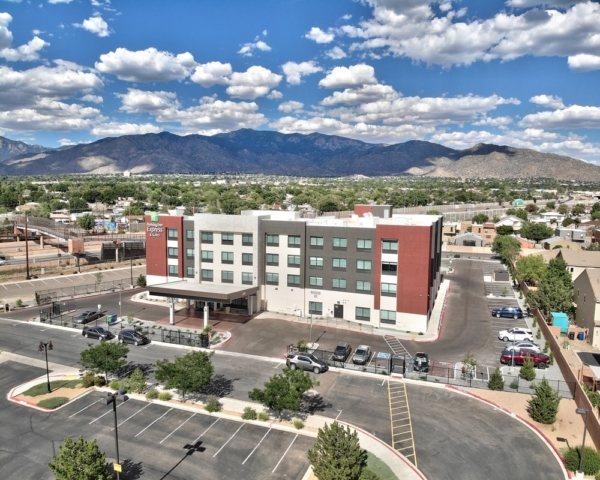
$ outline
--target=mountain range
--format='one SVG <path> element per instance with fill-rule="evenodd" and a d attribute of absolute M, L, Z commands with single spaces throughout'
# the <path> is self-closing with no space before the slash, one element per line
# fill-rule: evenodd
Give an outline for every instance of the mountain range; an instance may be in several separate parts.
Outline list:
<path fill-rule="evenodd" d="M 53 150 L 0 138 L 0 175 L 71 174 L 116 174 L 128 171 L 134 174 L 167 174 L 172 173 L 189 174 L 236 173 L 326 177 L 336 177 L 352 175 L 381 176 L 401 175 L 458 178 L 553 178 L 557 180 L 600 181 L 600 166 L 568 157 L 506 146 L 479 144 L 464 150 L 456 150 L 426 141 L 410 141 L 391 145 L 367 143 L 347 138 L 316 133 L 305 135 L 243 129 L 213 136 L 192 135 L 178 136 L 167 132 L 106 138 L 91 143 Z"/>

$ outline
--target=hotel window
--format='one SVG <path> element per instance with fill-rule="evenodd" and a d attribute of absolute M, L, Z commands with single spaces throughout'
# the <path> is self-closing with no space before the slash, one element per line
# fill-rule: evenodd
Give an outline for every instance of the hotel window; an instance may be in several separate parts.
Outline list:
<path fill-rule="evenodd" d="M 169 247 L 168 250 L 168 257 L 171 258 L 178 258 L 178 248 Z"/>
<path fill-rule="evenodd" d="M 333 240 L 333 249 L 336 250 L 346 250 L 347 248 L 347 242 L 348 244 L 347 238 L 340 238 L 334 237 Z"/>
<path fill-rule="evenodd" d="M 167 236 L 169 240 L 177 239 L 178 237 L 178 230 L 176 229 L 167 229 Z"/>
<path fill-rule="evenodd" d="M 309 277 L 309 284 L 311 287 L 318 288 L 323 288 L 323 278 L 321 277 Z"/>
<path fill-rule="evenodd" d="M 317 269 L 322 269 L 323 267 L 323 257 L 310 257 L 309 262 L 310 268 Z"/>
<path fill-rule="evenodd" d="M 397 292 L 397 286 L 396 284 L 386 283 L 382 283 L 381 286 L 381 294 L 382 296 L 386 296 L 395 297 Z"/>
<path fill-rule="evenodd" d="M 299 268 L 300 266 L 301 261 L 301 257 L 298 255 L 288 255 L 287 258 L 288 267 L 294 267 Z"/>
<path fill-rule="evenodd" d="M 359 292 L 371 292 L 371 282 L 369 281 L 357 281 L 356 284 L 356 291 Z"/>
<path fill-rule="evenodd" d="M 269 285 L 278 285 L 279 283 L 279 274 L 275 273 L 266 273 L 266 284 Z"/>
<path fill-rule="evenodd" d="M 396 312 L 394 311 L 382 310 L 380 312 L 380 322 L 386 324 L 390 324 L 395 325 L 396 323 Z"/>
<path fill-rule="evenodd" d="M 221 271 L 221 282 L 224 283 L 233 283 L 233 279 L 234 273 L 233 271 Z"/>
<path fill-rule="evenodd" d="M 397 253 L 398 251 L 398 241 L 396 240 L 383 240 L 382 243 L 382 252 L 385 253 Z"/>
<path fill-rule="evenodd" d="M 252 246 L 253 244 L 253 235 L 251 234 L 242 234 L 242 245 L 245 246 Z"/>
<path fill-rule="evenodd" d="M 248 272 L 242 272 L 242 284 L 248 285 L 252 285 L 253 281 L 253 274 Z"/>
<path fill-rule="evenodd" d="M 343 270 L 345 271 L 347 267 L 347 259 L 343 258 L 333 258 L 333 261 L 332 266 L 334 270 Z"/>
<path fill-rule="evenodd" d="M 279 255 L 277 254 L 267 254 L 266 257 L 266 264 L 270 266 L 278 266 L 279 264 Z"/>
<path fill-rule="evenodd" d="M 186 251 L 186 258 L 191 259 L 193 259 L 195 254 L 195 250 L 192 248 L 187 248 Z"/>
<path fill-rule="evenodd" d="M 309 314 L 323 315 L 322 314 L 323 310 L 323 307 L 322 302 L 309 302 Z"/>
<path fill-rule="evenodd" d="M 323 237 L 310 236 L 310 247 L 313 248 L 318 248 L 322 249 L 324 244 L 324 240 Z"/>
<path fill-rule="evenodd" d="M 186 239 L 189 240 L 193 240 L 194 238 L 194 231 L 192 230 L 186 230 Z"/>
<path fill-rule="evenodd" d="M 201 280 L 204 281 L 213 281 L 213 270 L 202 269 L 201 272 Z"/>
<path fill-rule="evenodd" d="M 369 260 L 357 260 L 357 267 L 356 267 L 358 272 L 370 272 L 372 268 L 372 262 Z"/>
<path fill-rule="evenodd" d="M 267 234 L 267 246 L 279 246 L 279 235 L 277 234 L 272 234 L 274 235 Z"/>
<path fill-rule="evenodd" d="M 178 276 L 178 266 L 176 265 L 169 265 L 169 276 Z"/>
<path fill-rule="evenodd" d="M 194 278 L 194 267 L 187 267 L 186 270 L 186 277 L 189 278 Z"/>
<path fill-rule="evenodd" d="M 234 253 L 232 252 L 221 252 L 221 263 L 226 264 L 233 264 L 234 262 Z"/>
<path fill-rule="evenodd" d="M 212 244 L 213 242 L 213 232 L 202 232 L 201 235 L 201 243 Z"/>
<path fill-rule="evenodd" d="M 242 256 L 242 264 L 245 265 L 253 265 L 253 254 L 249 253 L 243 253 Z"/>
<path fill-rule="evenodd" d="M 288 247 L 293 248 L 300 248 L 301 246 L 301 236 L 291 235 L 289 236 L 288 237 Z"/>
<path fill-rule="evenodd" d="M 233 245 L 234 241 L 234 234 L 232 233 L 221 233 L 221 244 L 224 245 Z"/>
<path fill-rule="evenodd" d="M 397 274 L 397 263 L 389 262 L 383 262 L 382 265 L 382 275 L 392 275 L 396 276 Z"/>
<path fill-rule="evenodd" d="M 295 286 L 300 286 L 300 275 L 287 275 L 287 285 L 292 287 Z"/>
<path fill-rule="evenodd" d="M 341 279 L 335 278 L 333 279 L 332 280 L 332 289 L 337 290 L 346 290 L 346 286 L 347 284 L 346 279 Z"/>
<path fill-rule="evenodd" d="M 214 255 L 213 251 L 211 251 L 203 250 L 201 253 L 201 261 L 203 262 L 212 263 L 213 261 Z"/>
<path fill-rule="evenodd" d="M 360 251 L 371 251 L 372 249 L 372 240 L 368 239 L 358 239 L 357 242 L 357 250 Z"/>
<path fill-rule="evenodd" d="M 356 320 L 363 320 L 370 321 L 370 308 L 356 307 L 355 312 L 355 316 Z"/>

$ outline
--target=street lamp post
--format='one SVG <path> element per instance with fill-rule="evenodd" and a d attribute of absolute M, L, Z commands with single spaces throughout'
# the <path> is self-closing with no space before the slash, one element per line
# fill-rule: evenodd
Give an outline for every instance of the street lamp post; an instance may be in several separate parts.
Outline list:
<path fill-rule="evenodd" d="M 132 288 L 133 286 L 133 277 L 132 268 L 133 266 L 132 261 L 132 257 L 131 242 L 128 242 L 130 259 L 130 284 Z"/>
<path fill-rule="evenodd" d="M 49 377 L 48 353 L 48 350 L 52 350 L 53 346 L 52 341 L 45 342 L 41 341 L 40 342 L 38 349 L 40 351 L 45 351 L 45 355 L 47 372 L 47 393 L 51 393 L 51 389 Z"/>
<path fill-rule="evenodd" d="M 118 430 L 116 407 L 116 402 L 123 402 L 129 399 L 126 394 L 126 390 L 122 389 L 117 392 L 111 393 L 109 392 L 103 401 L 107 405 L 112 404 L 114 419 L 115 440 L 116 454 L 116 463 L 113 464 L 114 471 L 116 472 L 116 476 L 117 480 L 120 480 L 121 465 L 119 458 Z"/>
<path fill-rule="evenodd" d="M 583 408 L 576 409 L 576 413 L 585 416 L 584 427 L 584 431 L 582 444 L 581 451 L 579 468 L 575 478 L 583 478 L 583 473 L 582 469 L 584 456 L 585 444 L 586 434 L 587 430 L 588 410 Z"/>
<path fill-rule="evenodd" d="M 30 279 L 29 262 L 28 240 L 28 219 L 27 210 L 25 213 L 25 235 L 26 257 L 26 279 L 28 280 Z"/>

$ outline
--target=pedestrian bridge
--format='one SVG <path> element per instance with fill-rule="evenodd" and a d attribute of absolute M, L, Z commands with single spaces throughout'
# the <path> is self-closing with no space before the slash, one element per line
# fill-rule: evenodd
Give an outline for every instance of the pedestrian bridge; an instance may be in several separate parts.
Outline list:
<path fill-rule="evenodd" d="M 82 239 L 85 235 L 87 231 L 76 225 L 58 223 L 51 219 L 35 217 L 27 217 L 23 215 L 15 215 L 10 218 L 15 227 L 15 234 L 25 233 L 25 228 L 29 232 L 35 232 L 42 236 L 47 237 L 55 238 L 61 241 L 66 241 L 70 239 Z"/>

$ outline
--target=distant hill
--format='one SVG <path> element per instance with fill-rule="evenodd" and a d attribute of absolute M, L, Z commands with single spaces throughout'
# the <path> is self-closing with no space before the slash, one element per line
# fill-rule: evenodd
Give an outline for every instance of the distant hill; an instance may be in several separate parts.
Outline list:
<path fill-rule="evenodd" d="M 512 147 L 480 144 L 462 151 L 451 149 L 431 142 L 413 141 L 391 145 L 371 144 L 347 138 L 316 133 L 305 135 L 244 129 L 214 136 L 189 135 L 179 136 L 166 132 L 156 134 L 134 135 L 102 139 L 93 143 L 77 145 L 64 150 L 36 151 L 11 158 L 0 164 L 0 175 L 29 175 L 41 172 L 59 174 L 85 173 L 108 174 L 129 171 L 133 173 L 238 173 L 325 177 L 355 175 L 379 176 L 400 175 L 440 177 L 485 178 L 554 178 L 558 180 L 577 180 L 600 181 L 600 167 L 573 158 Z"/>
<path fill-rule="evenodd" d="M 23 142 L 11 140 L 0 136 L 0 163 L 10 158 L 18 155 L 27 154 L 38 153 L 46 151 L 51 149 L 42 146 L 36 145 L 29 145 Z"/>

